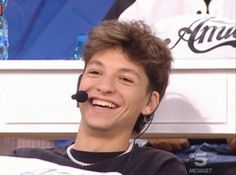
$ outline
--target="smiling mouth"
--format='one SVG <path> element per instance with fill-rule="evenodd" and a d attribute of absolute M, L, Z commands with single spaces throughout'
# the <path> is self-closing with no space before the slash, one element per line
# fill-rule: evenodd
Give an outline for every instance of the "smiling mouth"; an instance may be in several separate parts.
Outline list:
<path fill-rule="evenodd" d="M 103 108 L 114 109 L 118 107 L 119 106 L 115 104 L 110 102 L 96 99 L 91 99 L 91 103 L 93 106 Z"/>

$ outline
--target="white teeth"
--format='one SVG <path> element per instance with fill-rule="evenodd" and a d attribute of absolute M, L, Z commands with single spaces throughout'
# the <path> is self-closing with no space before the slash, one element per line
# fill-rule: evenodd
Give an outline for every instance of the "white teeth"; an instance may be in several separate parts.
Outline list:
<path fill-rule="evenodd" d="M 95 105 L 102 107 L 114 108 L 117 106 L 115 104 L 108 102 L 95 99 L 93 99 L 92 104 Z"/>

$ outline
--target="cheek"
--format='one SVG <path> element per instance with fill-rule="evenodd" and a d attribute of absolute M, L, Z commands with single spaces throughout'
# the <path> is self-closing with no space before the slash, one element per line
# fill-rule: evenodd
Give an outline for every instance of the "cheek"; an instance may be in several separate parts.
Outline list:
<path fill-rule="evenodd" d="M 82 79 L 80 83 L 80 85 L 79 89 L 82 90 L 87 90 L 93 83 L 94 85 L 94 81 L 90 81 L 87 79 Z"/>
<path fill-rule="evenodd" d="M 139 90 L 135 90 L 131 89 L 133 90 L 127 91 L 124 95 L 123 93 L 125 100 L 126 98 L 126 101 L 129 105 L 129 107 L 137 111 L 141 111 L 144 106 L 145 106 L 146 102 L 146 95 L 145 91 L 141 90 L 137 89 Z"/>

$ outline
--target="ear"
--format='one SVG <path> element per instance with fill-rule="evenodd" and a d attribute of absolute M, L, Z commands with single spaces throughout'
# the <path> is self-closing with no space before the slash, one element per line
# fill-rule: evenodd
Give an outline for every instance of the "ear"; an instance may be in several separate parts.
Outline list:
<path fill-rule="evenodd" d="M 148 98 L 149 102 L 148 100 L 147 104 L 143 109 L 141 113 L 145 116 L 145 115 L 149 115 L 155 111 L 159 104 L 159 93 L 156 91 L 152 91 L 152 92 L 149 99 Z"/>

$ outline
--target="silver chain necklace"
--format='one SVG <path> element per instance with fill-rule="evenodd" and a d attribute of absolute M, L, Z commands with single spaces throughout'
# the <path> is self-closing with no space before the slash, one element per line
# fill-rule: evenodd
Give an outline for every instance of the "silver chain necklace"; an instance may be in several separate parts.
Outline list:
<path fill-rule="evenodd" d="M 70 160 L 79 165 L 84 166 L 89 166 L 94 164 L 92 163 L 88 163 L 80 161 L 74 158 L 72 154 L 71 153 L 72 148 L 73 150 L 74 144 L 70 145 L 66 150 L 66 152 Z M 126 151 L 115 157 L 119 157 L 125 154 L 130 152 L 132 150 L 134 143 L 130 143 L 129 146 Z"/>

